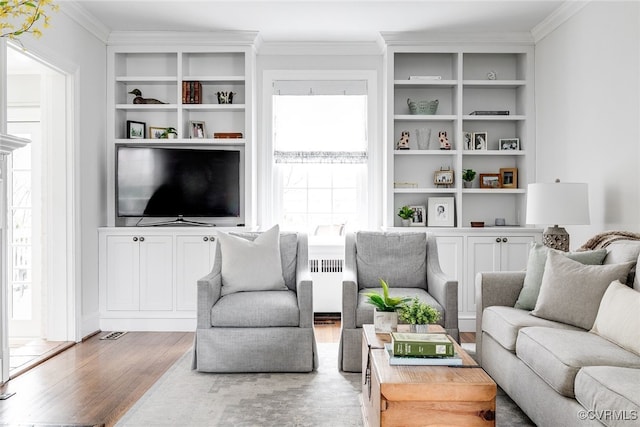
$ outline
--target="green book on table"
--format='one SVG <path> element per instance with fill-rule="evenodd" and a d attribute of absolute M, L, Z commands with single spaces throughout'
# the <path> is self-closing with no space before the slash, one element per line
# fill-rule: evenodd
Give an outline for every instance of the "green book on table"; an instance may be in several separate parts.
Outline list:
<path fill-rule="evenodd" d="M 392 347 L 394 356 L 433 357 L 450 357 L 454 356 L 454 348 L 453 344 L 445 334 L 435 333 L 403 333 L 393 332 L 391 335 Z"/>
<path fill-rule="evenodd" d="M 393 349 L 391 344 L 387 343 L 385 345 L 385 352 L 388 357 L 389 364 L 393 366 L 463 366 L 463 359 L 457 354 L 451 357 L 418 357 L 396 356 L 393 353 Z"/>

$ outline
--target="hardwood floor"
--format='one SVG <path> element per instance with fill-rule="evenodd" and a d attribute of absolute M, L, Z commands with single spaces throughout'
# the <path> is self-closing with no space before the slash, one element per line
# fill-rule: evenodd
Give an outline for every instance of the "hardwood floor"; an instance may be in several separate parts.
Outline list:
<path fill-rule="evenodd" d="M 15 395 L 6 400 L 0 400 L 0 425 L 103 425 L 110 426 L 116 423 L 133 405 L 193 344 L 193 333 L 173 332 L 130 332 L 115 340 L 99 340 L 107 333 L 101 333 L 79 343 L 8 382 L 0 388 L 0 393 L 15 392 Z M 340 320 L 321 322 L 315 325 L 317 342 L 338 342 L 340 333 Z M 474 342 L 475 333 L 460 334 L 463 342 Z"/>

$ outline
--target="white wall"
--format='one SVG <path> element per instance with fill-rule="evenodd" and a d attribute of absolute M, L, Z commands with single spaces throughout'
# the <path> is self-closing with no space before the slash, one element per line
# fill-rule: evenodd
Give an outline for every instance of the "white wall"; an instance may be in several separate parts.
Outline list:
<path fill-rule="evenodd" d="M 550 34 L 536 44 L 535 98 L 536 102 L 536 172 L 537 182 L 552 182 L 556 177 L 565 182 L 588 182 L 592 222 L 589 226 L 568 226 L 572 249 L 578 247 L 595 234 L 610 230 L 640 231 L 640 25 L 640 2 L 605 2 L 593 1 Z"/>
<path fill-rule="evenodd" d="M 51 15 L 51 27 L 45 29 L 40 39 L 35 39 L 30 36 L 23 37 L 22 41 L 28 53 L 32 54 L 64 72 L 74 75 L 75 86 L 72 90 L 75 97 L 73 117 L 74 127 L 70 136 L 73 138 L 76 188 L 74 194 L 76 206 L 75 221 L 80 225 L 75 240 L 76 264 L 72 273 L 75 276 L 81 298 L 76 309 L 81 317 L 81 324 L 76 336 L 77 340 L 99 329 L 98 295 L 98 241 L 97 228 L 106 224 L 105 164 L 106 60 L 106 49 L 105 44 L 66 15 L 63 11 Z"/>

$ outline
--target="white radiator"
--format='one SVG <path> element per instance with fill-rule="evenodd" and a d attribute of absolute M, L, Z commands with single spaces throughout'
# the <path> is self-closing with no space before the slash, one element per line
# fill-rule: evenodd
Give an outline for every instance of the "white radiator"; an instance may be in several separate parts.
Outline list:
<path fill-rule="evenodd" d="M 329 246 L 323 245 L 318 247 L 310 244 L 309 249 L 309 266 L 313 282 L 313 308 L 315 313 L 340 313 L 342 302 L 342 274 L 344 262 L 344 246 Z"/>

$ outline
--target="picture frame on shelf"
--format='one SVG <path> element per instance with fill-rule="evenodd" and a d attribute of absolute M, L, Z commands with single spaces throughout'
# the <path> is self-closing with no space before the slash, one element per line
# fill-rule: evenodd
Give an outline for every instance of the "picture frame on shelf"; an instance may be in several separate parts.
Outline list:
<path fill-rule="evenodd" d="M 485 132 L 474 132 L 473 135 L 473 150 L 487 150 L 488 148 L 488 132 L 484 131 Z"/>
<path fill-rule="evenodd" d="M 518 188 L 518 168 L 500 168 L 500 176 L 501 188 Z"/>
<path fill-rule="evenodd" d="M 437 187 L 443 187 L 448 188 L 453 185 L 454 181 L 454 174 L 453 170 L 447 169 L 449 170 L 439 170 L 434 172 L 434 184 Z"/>
<path fill-rule="evenodd" d="M 205 122 L 201 121 L 190 121 L 190 133 L 189 131 L 190 138 L 198 139 L 202 139 L 206 138 L 206 131 Z"/>
<path fill-rule="evenodd" d="M 126 123 L 127 129 L 127 139 L 144 139 L 146 134 L 146 123 L 129 120 L 128 119 Z"/>
<path fill-rule="evenodd" d="M 480 188 L 487 189 L 497 189 L 501 188 L 501 174 L 488 173 L 484 174 L 480 174 L 479 178 Z"/>
<path fill-rule="evenodd" d="M 149 138 L 152 139 L 161 139 L 166 129 L 167 128 L 159 127 L 151 127 L 150 125 L 149 130 Z"/>
<path fill-rule="evenodd" d="M 413 206 L 409 206 L 414 212 L 414 214 L 411 221 L 410 226 L 422 226 L 422 227 L 426 226 L 426 216 L 427 218 L 425 206 L 421 206 L 411 205 Z"/>
<path fill-rule="evenodd" d="M 463 149 L 466 150 L 474 150 L 473 135 L 473 133 L 469 132 L 463 132 Z"/>
<path fill-rule="evenodd" d="M 520 150 L 520 143 L 519 138 L 508 138 L 504 139 L 499 139 L 499 150 L 504 151 L 515 151 Z"/>
<path fill-rule="evenodd" d="M 427 216 L 429 227 L 454 227 L 455 214 L 454 197 L 430 197 L 428 200 L 428 211 Z"/>

